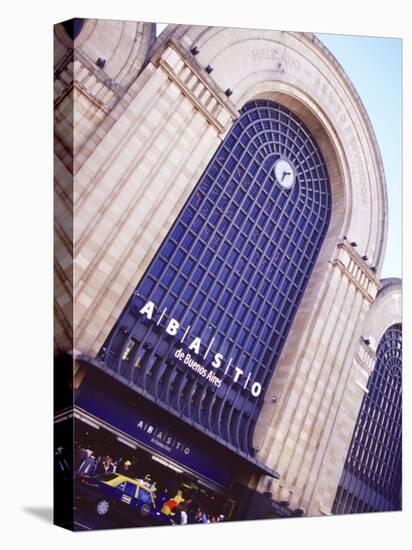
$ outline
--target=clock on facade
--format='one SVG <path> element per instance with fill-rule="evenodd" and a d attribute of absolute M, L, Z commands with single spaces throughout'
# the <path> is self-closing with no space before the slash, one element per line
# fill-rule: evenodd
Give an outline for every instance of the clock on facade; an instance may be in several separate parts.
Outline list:
<path fill-rule="evenodd" d="M 279 158 L 276 162 L 274 166 L 274 171 L 275 179 L 278 184 L 285 189 L 291 189 L 294 183 L 295 179 L 295 172 L 290 162 L 283 158 Z"/>

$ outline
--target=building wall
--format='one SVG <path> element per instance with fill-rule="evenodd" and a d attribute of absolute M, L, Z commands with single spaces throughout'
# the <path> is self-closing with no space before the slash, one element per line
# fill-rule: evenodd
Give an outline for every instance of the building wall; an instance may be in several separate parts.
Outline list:
<path fill-rule="evenodd" d="M 269 388 L 255 434 L 257 458 L 282 474 L 280 482 L 262 479 L 258 489 L 272 491 L 275 498 L 289 501 L 312 516 L 330 512 L 333 483 L 329 474 L 340 450 L 330 442 L 335 420 L 344 401 L 350 412 L 340 420 L 342 439 L 350 445 L 351 425 L 362 398 L 362 389 L 353 382 L 354 359 L 367 315 L 380 285 L 378 277 L 385 249 L 387 204 L 382 162 L 370 122 L 357 94 L 336 60 L 312 34 L 169 25 L 154 44 L 147 40 L 144 47 L 146 62 L 138 76 L 125 69 L 119 83 L 126 82 L 124 96 L 116 99 L 113 86 L 99 80 L 100 71 L 85 62 L 99 55 L 107 56 L 107 68 L 115 66 L 115 58 L 121 56 L 124 68 L 134 46 L 128 39 L 105 51 L 100 40 L 104 33 L 93 34 L 90 24 L 77 39 L 90 35 L 70 69 L 61 60 L 61 76 L 72 69 L 78 89 L 73 113 L 74 133 L 74 264 L 58 255 L 57 264 L 73 281 L 74 343 L 67 337 L 69 293 L 59 288 L 56 297 L 61 322 L 56 333 L 58 349 L 95 356 L 207 164 L 246 101 L 260 97 L 275 100 L 292 110 L 307 126 L 320 147 L 328 169 L 332 191 L 332 216 L 329 230 Z M 67 176 L 67 146 L 59 136 L 57 181 Z M 60 124 L 70 124 L 70 105 L 58 110 Z M 106 21 L 115 37 L 124 23 Z M 204 70 L 209 64 L 214 70 L 209 74 Z M 190 53 L 196 45 L 199 54 Z"/>
<path fill-rule="evenodd" d="M 333 425 L 332 435 L 325 456 L 325 463 L 329 465 L 325 470 L 323 478 L 319 480 L 322 501 L 329 510 L 332 508 L 340 478 L 346 458 L 364 395 L 367 390 L 368 382 L 374 370 L 376 362 L 376 353 L 382 337 L 388 328 L 402 322 L 402 288 L 400 279 L 385 279 L 381 281 L 382 286 L 375 301 L 369 310 L 362 333 L 362 338 L 358 341 L 356 354 L 353 362 L 349 380 Z M 359 390 L 362 394 L 359 402 Z"/>
<path fill-rule="evenodd" d="M 73 294 L 74 274 L 73 258 L 74 208 L 74 175 L 129 104 L 137 88 L 142 85 L 142 79 L 137 79 L 155 38 L 155 25 L 146 23 L 134 22 L 121 22 L 89 19 L 84 21 L 81 33 L 72 41 L 61 24 L 56 25 L 54 31 L 54 165 L 55 185 L 55 297 L 54 305 L 55 315 L 55 349 L 57 353 L 72 349 L 74 308 Z M 96 63 L 99 58 L 105 60 L 105 66 L 101 68 Z"/>

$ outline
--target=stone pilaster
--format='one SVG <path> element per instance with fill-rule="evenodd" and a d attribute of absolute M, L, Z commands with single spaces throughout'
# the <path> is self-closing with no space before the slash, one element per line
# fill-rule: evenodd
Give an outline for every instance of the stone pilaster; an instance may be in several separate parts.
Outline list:
<path fill-rule="evenodd" d="M 154 64 L 159 67 L 166 73 L 168 77 L 192 103 L 195 109 L 202 113 L 206 120 L 213 125 L 219 134 L 224 133 L 228 127 L 228 123 L 233 121 L 238 117 L 238 113 L 236 109 L 214 82 L 195 60 L 194 56 L 189 55 L 175 40 L 170 40 L 154 55 L 153 60 Z"/>
<path fill-rule="evenodd" d="M 56 355 L 71 350 L 73 346 L 73 312 L 75 304 L 73 298 L 74 210 L 73 206 L 75 181 L 74 175 L 131 101 L 136 91 L 135 80 L 146 58 L 148 50 L 154 39 L 153 24 L 90 19 L 85 21 L 79 36 L 73 41 L 61 24 L 55 25 L 54 32 L 54 193 L 54 320 L 55 349 Z M 104 67 L 97 64 L 98 58 L 104 59 Z"/>
<path fill-rule="evenodd" d="M 356 352 L 340 407 L 335 419 L 332 434 L 324 458 L 317 485 L 316 492 L 325 510 L 331 511 L 342 472 L 357 421 L 360 408 L 364 396 L 368 391 L 367 386 L 376 364 L 376 351 L 380 340 L 385 331 L 391 326 L 402 322 L 401 303 L 401 283 L 399 279 L 385 279 L 380 282 L 381 287 L 372 305 L 368 311 L 362 330 L 362 335 L 357 345 Z"/>
<path fill-rule="evenodd" d="M 76 348 L 93 356 L 97 352 L 173 223 L 224 135 L 238 114 L 222 92 L 214 89 L 197 65 L 185 57 L 177 45 L 169 44 L 146 68 L 141 76 L 144 83 L 133 100 L 75 175 L 75 304 Z"/>
<path fill-rule="evenodd" d="M 289 501 L 292 506 L 305 509 L 307 515 L 319 515 L 327 512 L 329 501 L 325 503 L 324 492 L 317 490 L 325 485 L 319 481 L 324 475 L 326 452 L 335 455 L 337 442 L 342 446 L 349 446 L 352 433 L 349 423 L 355 420 L 363 394 L 362 387 L 351 379 L 355 376 L 363 387 L 365 380 L 360 373 L 352 374 L 353 360 L 366 315 L 380 285 L 374 274 L 351 245 L 343 239 L 337 246 L 321 282 L 318 296 L 311 311 L 305 312 L 305 297 L 288 341 L 296 341 L 296 347 L 287 344 L 274 375 L 256 433 L 256 446 L 261 448 L 259 458 L 278 471 L 283 477 L 270 488 L 276 499 Z M 335 421 L 341 406 L 348 406 L 348 415 L 341 418 L 340 435 L 336 435 Z M 268 490 L 267 480 L 262 480 L 260 489 Z M 276 403 L 271 399 L 276 396 Z"/>
<path fill-rule="evenodd" d="M 313 500 L 321 505 L 320 512 L 331 514 L 334 499 L 353 434 L 359 412 L 364 395 L 367 391 L 368 381 L 376 361 L 376 354 L 361 338 L 357 346 L 357 350 L 350 370 L 347 383 L 343 393 L 340 405 L 333 422 L 331 433 L 324 455 L 315 490 Z M 313 515 L 317 515 L 317 510 L 313 508 Z"/>
<path fill-rule="evenodd" d="M 56 355 L 71 349 L 73 340 L 73 104 L 73 90 L 69 84 L 73 79 L 73 54 L 69 52 L 62 61 L 65 75 L 63 80 L 55 79 L 54 84 L 54 100 L 55 104 L 54 115 L 54 347 Z"/>

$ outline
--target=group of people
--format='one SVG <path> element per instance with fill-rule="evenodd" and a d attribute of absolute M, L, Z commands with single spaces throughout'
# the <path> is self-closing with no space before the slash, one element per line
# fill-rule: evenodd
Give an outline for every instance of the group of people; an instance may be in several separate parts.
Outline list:
<path fill-rule="evenodd" d="M 92 449 L 88 448 L 82 448 L 79 444 L 76 448 L 75 459 L 75 473 L 78 475 L 101 475 L 107 473 L 117 473 L 131 477 L 135 477 L 132 471 L 132 463 L 127 459 L 114 459 L 109 455 L 95 455 Z"/>
<path fill-rule="evenodd" d="M 207 514 L 204 509 L 198 508 L 194 510 L 182 503 L 177 509 L 175 514 L 173 518 L 174 523 L 182 525 L 200 523 L 206 524 L 209 523 L 216 523 L 224 521 L 224 516 L 221 514 L 218 515 L 214 514 Z"/>
<path fill-rule="evenodd" d="M 170 499 L 167 488 L 158 494 L 156 501 L 156 506 L 157 510 L 168 516 L 175 524 L 184 525 L 198 523 L 212 523 L 224 521 L 224 516 L 221 514 L 207 514 L 204 508 L 197 506 L 192 497 L 184 498 L 182 491 L 179 489 L 174 497 Z"/>
<path fill-rule="evenodd" d="M 208 514 L 205 509 L 195 502 L 195 499 L 189 496 L 185 497 L 181 489 L 177 490 L 175 495 L 171 496 L 168 488 L 159 489 L 151 478 L 150 474 L 146 474 L 143 479 L 146 484 L 155 488 L 155 500 L 156 510 L 169 517 L 174 524 L 183 525 L 198 523 L 215 523 L 224 521 L 224 516 L 221 514 Z M 86 475 L 90 476 L 101 475 L 108 473 L 117 473 L 135 479 L 138 477 L 132 462 L 126 458 L 115 459 L 109 455 L 100 454 L 95 454 L 91 448 L 85 448 L 77 444 L 75 455 L 75 471 L 76 475 Z"/>

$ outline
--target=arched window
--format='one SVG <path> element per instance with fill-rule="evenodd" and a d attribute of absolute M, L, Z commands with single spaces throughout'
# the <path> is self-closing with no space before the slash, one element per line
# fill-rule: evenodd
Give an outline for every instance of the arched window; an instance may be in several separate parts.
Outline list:
<path fill-rule="evenodd" d="M 402 364 L 402 328 L 399 323 L 387 329 L 382 337 L 378 347 L 376 365 L 368 383 L 368 392 L 364 397 L 332 510 L 334 514 L 365 512 L 397 510 L 401 509 L 401 427 L 402 382 L 401 378 Z"/>
<path fill-rule="evenodd" d="M 326 167 L 319 148 L 303 123 L 288 109 L 272 101 L 259 100 L 247 103 L 233 127 L 219 148 L 187 201 L 100 352 L 107 368 L 114 371 L 139 391 L 151 396 L 184 419 L 240 451 L 251 454 L 253 432 L 267 385 L 271 378 L 328 228 L 331 206 L 331 193 Z M 141 312 L 148 300 L 154 304 L 154 315 Z M 171 320 L 175 320 L 176 335 L 168 335 L 166 329 Z"/>

